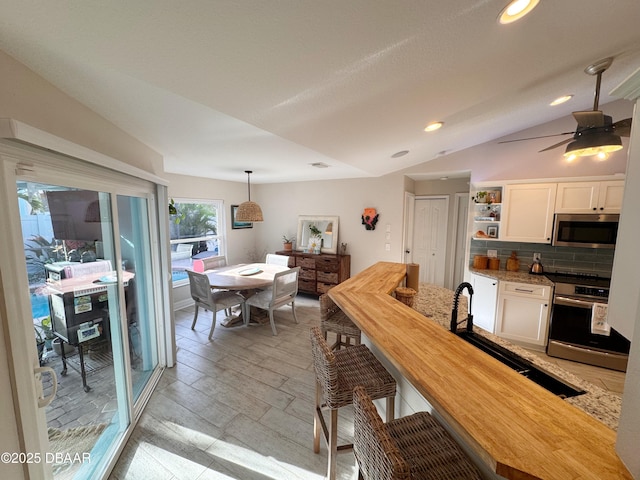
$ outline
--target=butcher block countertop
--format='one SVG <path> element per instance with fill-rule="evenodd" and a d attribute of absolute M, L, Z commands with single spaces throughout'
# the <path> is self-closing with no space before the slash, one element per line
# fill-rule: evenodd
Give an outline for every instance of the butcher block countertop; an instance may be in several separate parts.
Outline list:
<path fill-rule="evenodd" d="M 406 264 L 380 262 L 331 289 L 330 296 L 380 351 L 416 388 L 491 470 L 508 479 L 594 479 L 632 479 L 630 474 L 614 451 L 615 431 L 482 352 L 390 295 L 405 277 Z"/>

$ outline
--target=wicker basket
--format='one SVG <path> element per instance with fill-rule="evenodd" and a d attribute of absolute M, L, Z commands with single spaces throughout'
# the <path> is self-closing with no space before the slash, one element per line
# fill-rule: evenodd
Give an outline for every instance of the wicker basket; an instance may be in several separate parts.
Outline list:
<path fill-rule="evenodd" d="M 413 307 L 414 302 L 414 298 L 417 293 L 415 289 L 406 287 L 399 287 L 395 289 L 395 295 L 397 300 L 405 304 L 410 307 Z"/>

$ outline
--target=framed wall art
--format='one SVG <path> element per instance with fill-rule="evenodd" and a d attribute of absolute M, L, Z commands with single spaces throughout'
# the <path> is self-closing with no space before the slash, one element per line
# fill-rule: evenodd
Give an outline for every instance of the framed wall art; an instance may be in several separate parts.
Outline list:
<path fill-rule="evenodd" d="M 240 205 L 231 205 L 231 217 L 232 229 L 239 229 L 252 228 L 254 223 L 250 222 L 240 222 L 236 220 L 236 213 L 239 206 Z"/>

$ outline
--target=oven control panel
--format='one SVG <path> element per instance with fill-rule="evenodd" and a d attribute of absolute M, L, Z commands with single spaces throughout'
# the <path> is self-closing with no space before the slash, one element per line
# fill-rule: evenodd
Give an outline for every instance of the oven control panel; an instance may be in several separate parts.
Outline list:
<path fill-rule="evenodd" d="M 575 286 L 574 291 L 575 295 L 598 297 L 608 298 L 609 294 L 609 288 L 603 288 L 584 286 Z"/>

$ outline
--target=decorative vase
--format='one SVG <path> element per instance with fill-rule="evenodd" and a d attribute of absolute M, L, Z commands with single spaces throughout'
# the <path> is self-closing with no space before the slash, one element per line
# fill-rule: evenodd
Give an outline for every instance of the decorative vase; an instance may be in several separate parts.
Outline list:
<path fill-rule="evenodd" d="M 283 243 L 283 247 L 285 251 L 292 251 L 292 243 L 290 242 L 288 243 Z"/>

